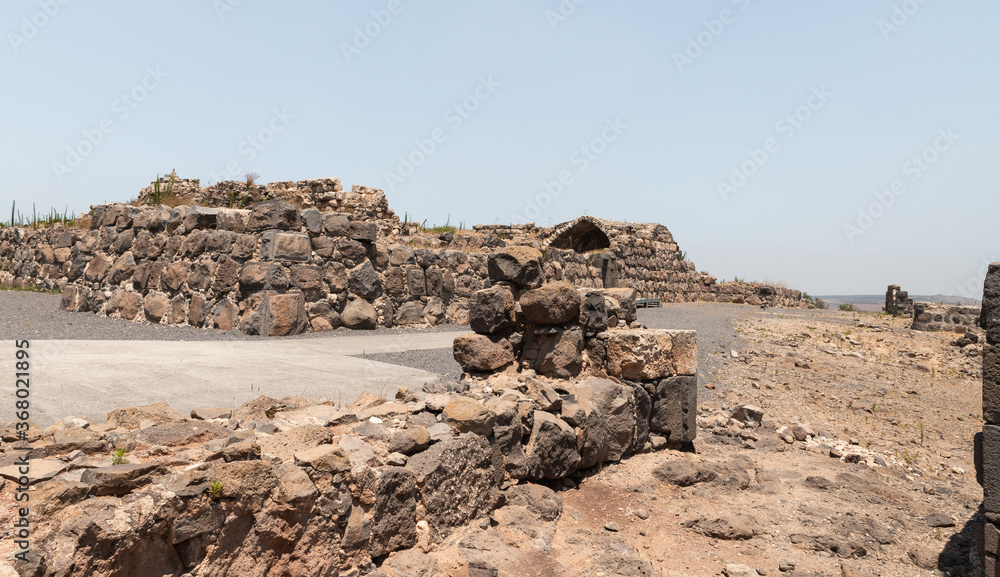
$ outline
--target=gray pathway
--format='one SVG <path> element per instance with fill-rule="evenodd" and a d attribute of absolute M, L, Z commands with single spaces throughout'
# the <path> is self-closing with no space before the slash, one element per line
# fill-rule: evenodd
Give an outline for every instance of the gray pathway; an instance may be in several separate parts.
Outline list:
<path fill-rule="evenodd" d="M 290 340 L 191 342 L 179 341 L 31 340 L 31 386 L 32 420 L 43 427 L 71 415 L 102 421 L 108 412 L 118 407 L 166 401 L 184 414 L 197 407 L 212 406 L 234 408 L 261 395 L 279 398 L 291 395 L 351 402 L 364 390 L 391 395 L 401 386 L 416 388 L 441 377 L 436 373 L 358 358 L 352 355 L 387 353 L 447 348 L 459 332 L 430 332 L 422 335 L 384 334 Z M 6 393 L 0 403 L 13 404 L 13 379 L 14 341 L 5 339 L 0 346 L 0 358 L 9 359 L 4 365 L 10 367 L 9 386 L 0 387 Z"/>

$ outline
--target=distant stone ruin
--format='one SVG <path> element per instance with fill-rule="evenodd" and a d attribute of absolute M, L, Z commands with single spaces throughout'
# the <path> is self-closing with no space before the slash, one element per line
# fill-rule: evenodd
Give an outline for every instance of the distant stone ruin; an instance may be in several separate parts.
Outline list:
<path fill-rule="evenodd" d="M 886 294 L 883 311 L 888 314 L 894 316 L 912 317 L 914 303 L 913 299 L 908 297 L 908 292 L 901 290 L 899 285 L 889 285 Z"/>
<path fill-rule="evenodd" d="M 1000 576 L 1000 263 L 993 263 L 989 267 L 985 282 L 979 326 L 986 331 L 986 343 L 983 349 L 983 388 L 982 411 L 985 424 L 981 434 L 977 434 L 975 442 L 975 457 L 977 480 L 983 486 L 985 518 L 979 540 L 979 559 L 987 577 Z"/>
<path fill-rule="evenodd" d="M 921 331 L 939 331 L 961 333 L 966 333 L 974 330 L 979 324 L 981 308 L 955 305 L 948 305 L 919 302 L 913 304 L 913 322 L 911 329 Z"/>
<path fill-rule="evenodd" d="M 633 289 L 639 297 L 674 302 L 709 301 L 781 307 L 812 307 L 800 292 L 777 286 L 739 282 L 718 283 L 716 277 L 695 270 L 663 225 L 611 222 L 587 216 L 548 229 L 531 225 L 474 227 L 472 231 L 447 229 L 435 232 L 398 220 L 381 190 L 356 185 L 344 192 L 338 178 L 258 184 L 225 181 L 202 189 L 198 181 L 173 178 L 166 183 L 143 188 L 136 203 L 92 206 L 89 230 L 57 226 L 39 229 L 9 227 L 0 231 L 0 283 L 62 290 L 64 311 L 86 311 L 135 321 L 244 331 L 250 334 L 279 336 L 338 328 L 373 329 L 377 326 L 467 324 L 471 295 L 490 285 L 487 256 L 498 248 L 523 246 L 543 253 L 540 276 L 545 282 L 564 281 L 578 288 Z M 170 198 L 172 203 L 194 202 L 172 206 L 146 204 Z"/>

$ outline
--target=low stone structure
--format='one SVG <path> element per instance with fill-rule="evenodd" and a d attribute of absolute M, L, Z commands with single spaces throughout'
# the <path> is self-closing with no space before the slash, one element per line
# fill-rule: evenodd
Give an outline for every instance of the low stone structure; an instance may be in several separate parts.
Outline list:
<path fill-rule="evenodd" d="M 1000 576 L 1000 263 L 993 263 L 989 267 L 985 282 L 981 314 L 979 324 L 986 333 L 986 343 L 983 349 L 983 393 L 982 412 L 985 423 L 982 433 L 977 435 L 975 445 L 975 455 L 977 479 L 983 487 L 984 495 L 983 507 L 985 515 L 979 542 L 979 557 L 987 577 Z"/>
<path fill-rule="evenodd" d="M 921 331 L 939 331 L 960 333 L 964 334 L 973 330 L 978 326 L 982 308 L 953 305 L 948 305 L 919 302 L 913 304 L 913 321 L 911 329 Z"/>
<path fill-rule="evenodd" d="M 558 384 L 592 377 L 613 379 L 626 387 L 619 390 L 621 409 L 671 442 L 691 442 L 696 436 L 697 372 L 697 348 L 695 331 L 648 330 L 636 323 L 636 289 L 582 289 L 562 281 L 545 283 L 542 274 L 542 252 L 525 247 L 513 247 L 500 250 L 489 256 L 489 288 L 474 292 L 470 305 L 470 323 L 475 333 L 457 336 L 454 343 L 454 357 L 470 376 L 485 378 L 493 389 L 514 386 L 527 390 L 552 390 L 538 394 L 554 403 L 560 400 L 556 392 L 562 388 L 573 400 L 562 400 L 562 416 L 569 426 L 574 426 L 581 399 L 590 399 L 591 392 L 577 392 L 575 384 Z M 550 386 L 536 377 L 558 380 Z"/>
<path fill-rule="evenodd" d="M 899 285 L 889 285 L 885 297 L 885 303 L 883 312 L 893 316 L 913 317 L 914 300 L 908 296 L 908 291 L 902 291 Z"/>
<path fill-rule="evenodd" d="M 196 180 L 177 180 L 170 187 L 177 197 L 215 206 L 158 206 L 114 204 L 91 207 L 90 230 L 57 226 L 41 229 L 7 228 L 0 231 L 0 283 L 62 290 L 64 311 L 87 311 L 135 321 L 214 328 L 274 336 L 335 329 L 340 326 L 357 329 L 416 324 L 467 323 L 472 293 L 489 286 L 488 253 L 502 247 L 521 247 L 541 252 L 540 278 L 545 282 L 563 281 L 584 289 L 632 289 L 641 297 L 660 298 L 668 302 L 712 301 L 774 306 L 813 306 L 799 291 L 751 283 L 719 283 L 705 272 L 697 273 L 663 225 L 618 223 L 585 216 L 548 230 L 526 225 L 515 227 L 480 227 L 475 231 L 432 233 L 398 221 L 380 190 L 359 186 L 343 192 L 338 178 L 252 186 L 227 181 L 202 189 Z M 148 186 L 139 197 L 149 201 L 153 191 Z"/>

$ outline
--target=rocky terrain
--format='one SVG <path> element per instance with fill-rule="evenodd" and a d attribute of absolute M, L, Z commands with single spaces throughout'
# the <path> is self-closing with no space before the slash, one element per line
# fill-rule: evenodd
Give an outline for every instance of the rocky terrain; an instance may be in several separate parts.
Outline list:
<path fill-rule="evenodd" d="M 902 576 L 971 575 L 974 534 L 968 526 L 983 497 L 975 478 L 971 438 L 981 427 L 981 345 L 962 335 L 909 330 L 906 319 L 825 311 L 771 311 L 735 319 L 731 331 L 699 349 L 700 371 L 698 437 L 686 451 L 668 449 L 658 436 L 618 462 L 600 462 L 559 479 L 541 472 L 489 478 L 496 467 L 479 449 L 480 414 L 446 407 L 456 396 L 403 391 L 391 402 L 366 397 L 346 408 L 304 399 L 262 400 L 239 408 L 181 416 L 165 406 L 112 412 L 104 424 L 69 418 L 32 438 L 33 473 L 49 480 L 34 484 L 35 546 L 46 549 L 48 566 L 18 566 L 23 575 L 227 575 L 257 570 L 260 575 L 581 575 L 740 576 L 751 575 Z M 15 453 L 8 430 L 0 457 L 0 517 L 13 518 L 17 482 L 10 469 Z M 0 575 L 11 574 L 12 530 L 6 523 L 0 530 L 7 565 L 0 564 Z M 111 467 L 114 447 L 125 449 L 127 463 Z M 411 511 L 426 520 L 411 526 L 400 520 Z M 336 556 L 319 545 L 335 533 Z M 456 467 L 458 453 L 483 467 Z M 560 455 L 549 452 L 544 462 L 559 463 Z"/>

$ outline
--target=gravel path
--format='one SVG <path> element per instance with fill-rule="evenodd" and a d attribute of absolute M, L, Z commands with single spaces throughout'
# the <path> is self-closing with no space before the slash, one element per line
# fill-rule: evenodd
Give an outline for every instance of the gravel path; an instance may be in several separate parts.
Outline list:
<path fill-rule="evenodd" d="M 28 339 L 37 340 L 129 340 L 194 341 L 240 341 L 270 339 L 299 339 L 358 336 L 364 334 L 416 334 L 428 332 L 445 332 L 468 328 L 457 325 L 441 325 L 434 327 L 380 328 L 375 331 L 354 331 L 345 328 L 319 333 L 308 333 L 287 337 L 264 337 L 247 335 L 237 330 L 223 331 L 185 326 L 156 325 L 109 318 L 91 313 L 71 313 L 59 310 L 60 296 L 48 294 L 20 291 L 0 291 L 0 340 Z"/>
<path fill-rule="evenodd" d="M 60 297 L 56 295 L 15 291 L 0 291 L 0 340 L 28 339 L 41 340 L 151 340 L 174 341 L 236 341 L 259 340 L 267 337 L 250 336 L 237 331 L 222 331 L 180 326 L 155 325 L 108 318 L 89 313 L 70 313 L 59 310 Z M 699 359 L 699 375 L 704 383 L 720 367 L 730 350 L 742 351 L 743 341 L 733 330 L 736 322 L 757 316 L 792 314 L 797 315 L 823 314 L 814 311 L 769 309 L 765 312 L 756 307 L 716 303 L 666 303 L 662 308 L 638 309 L 638 320 L 653 329 L 689 329 L 698 331 Z M 459 379 L 463 372 L 453 358 L 451 348 L 365 355 L 360 358 L 429 371 L 451 379 Z M 365 334 L 418 334 L 428 332 L 467 330 L 467 326 L 441 325 L 433 328 L 382 328 Z M 282 339 L 300 339 L 357 336 L 362 333 L 342 328 L 334 331 L 299 335 Z"/>

